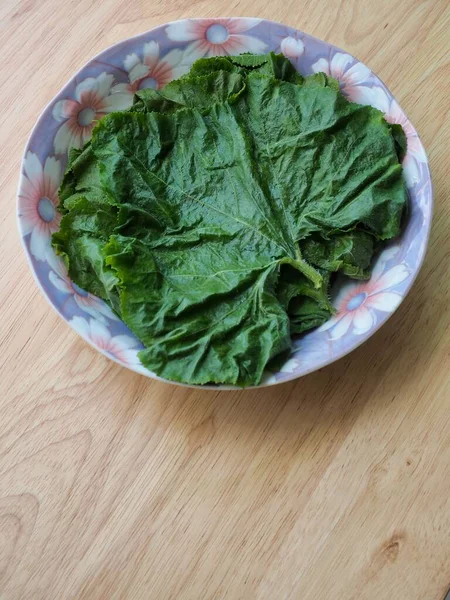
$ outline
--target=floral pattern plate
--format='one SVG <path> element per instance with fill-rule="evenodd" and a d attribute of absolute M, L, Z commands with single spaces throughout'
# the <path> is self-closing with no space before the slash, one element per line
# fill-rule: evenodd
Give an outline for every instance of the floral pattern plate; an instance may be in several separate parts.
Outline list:
<path fill-rule="evenodd" d="M 51 234 L 58 229 L 60 221 L 57 190 L 66 165 L 68 148 L 82 146 L 90 137 L 94 122 L 109 112 L 130 107 L 134 91 L 144 87 L 159 88 L 187 71 L 198 57 L 244 53 L 283 52 L 303 75 L 323 71 L 338 79 L 343 92 L 350 100 L 375 106 L 384 112 L 388 121 L 401 124 L 407 134 L 407 153 L 403 165 L 411 202 L 411 213 L 404 235 L 379 256 L 370 281 L 361 283 L 342 279 L 333 288 L 336 313 L 325 325 L 293 341 L 293 353 L 277 373 L 267 373 L 261 385 L 269 385 L 293 379 L 322 367 L 345 355 L 370 337 L 391 315 L 408 292 L 422 264 L 428 240 L 432 215 L 432 187 L 426 154 L 416 131 L 390 92 L 369 68 L 336 47 L 279 23 L 253 18 L 221 18 L 217 19 L 189 19 L 170 23 L 112 46 L 94 58 L 75 75 L 45 109 L 33 130 L 25 149 L 18 193 L 18 215 L 19 229 L 30 266 L 43 293 L 61 316 L 86 340 L 98 350 L 123 366 L 152 377 L 157 377 L 142 367 L 137 356 L 142 344 L 116 316 L 103 301 L 84 291 L 71 281 L 64 265 L 50 247 Z"/>

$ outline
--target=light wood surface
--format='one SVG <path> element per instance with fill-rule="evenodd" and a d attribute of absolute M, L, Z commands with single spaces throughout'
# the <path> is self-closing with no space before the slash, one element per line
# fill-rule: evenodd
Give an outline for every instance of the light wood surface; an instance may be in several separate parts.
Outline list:
<path fill-rule="evenodd" d="M 326 0 L 288 0 L 224 2 L 217 0 L 0 0 L 1 133 L 0 160 L 1 203 L 0 556 L 0 600 L 132 599 L 145 600 L 441 600 L 450 584 L 450 422 L 449 297 L 450 221 L 449 56 L 450 6 L 447 0 Z M 27 137 L 39 113 L 67 79 L 93 55 L 114 42 L 183 16 L 255 15 L 281 21 L 340 46 L 363 60 L 387 83 L 418 129 L 429 154 L 434 181 L 436 209 L 429 251 L 418 281 L 397 313 L 368 343 L 343 360 L 298 381 L 260 391 L 224 392 L 196 391 L 154 382 L 120 368 L 91 349 L 51 309 L 35 285 L 21 249 L 15 223 L 15 197 L 21 154 Z"/>

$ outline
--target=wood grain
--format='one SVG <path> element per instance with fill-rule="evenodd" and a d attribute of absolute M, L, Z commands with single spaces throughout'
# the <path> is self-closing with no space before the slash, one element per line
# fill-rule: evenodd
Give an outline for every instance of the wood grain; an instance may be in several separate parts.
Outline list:
<path fill-rule="evenodd" d="M 219 0 L 127 0 L 1 0 L 0 29 L 2 95 L 0 165 L 1 240 L 0 519 L 0 599 L 5 600 L 127 599 L 226 600 L 441 600 L 450 584 L 450 411 L 449 310 L 450 203 L 449 170 L 450 6 L 446 0 L 326 0 L 274 0 L 256 5 L 248 0 L 225 4 Z M 36 287 L 20 247 L 15 220 L 15 195 L 22 149 L 38 114 L 75 70 L 107 45 L 170 20 L 190 16 L 255 15 L 282 21 L 344 48 L 368 64 L 389 86 L 420 132 L 429 155 L 434 179 L 436 210 L 429 251 L 418 281 L 397 313 L 370 341 L 345 359 L 298 381 L 261 391 L 225 392 L 195 391 L 153 382 L 118 367 L 91 349 L 52 311 Z"/>

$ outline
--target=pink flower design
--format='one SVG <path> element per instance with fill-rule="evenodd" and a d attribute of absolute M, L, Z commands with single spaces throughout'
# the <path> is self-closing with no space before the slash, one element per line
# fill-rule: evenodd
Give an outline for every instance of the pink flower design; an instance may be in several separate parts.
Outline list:
<path fill-rule="evenodd" d="M 115 85 L 112 90 L 113 94 L 122 92 L 131 95 L 140 89 L 145 88 L 159 89 L 174 79 L 179 77 L 185 73 L 189 67 L 182 63 L 183 56 L 183 52 L 178 49 L 171 50 L 164 57 L 160 58 L 160 47 L 158 42 L 151 41 L 143 45 L 143 60 L 140 59 L 136 53 L 127 55 L 124 61 L 124 65 L 129 77 L 129 83 L 120 83 Z"/>
<path fill-rule="evenodd" d="M 98 120 L 107 113 L 128 108 L 131 104 L 130 95 L 120 93 L 110 94 L 114 76 L 105 72 L 96 77 L 88 77 L 76 86 L 75 93 L 75 99 L 66 99 L 56 102 L 53 108 L 53 117 L 58 121 L 63 123 L 56 134 L 54 141 L 55 153 L 64 153 L 71 147 L 80 148 L 90 139 L 93 127 Z"/>
<path fill-rule="evenodd" d="M 305 47 L 303 41 L 299 38 L 292 36 L 288 36 L 283 38 L 280 44 L 280 49 L 283 54 L 288 58 L 296 59 L 300 57 L 304 53 Z"/>
<path fill-rule="evenodd" d="M 125 334 L 112 336 L 108 328 L 102 323 L 94 319 L 87 320 L 81 317 L 75 316 L 70 322 L 71 326 L 85 339 L 89 341 L 99 350 L 127 366 L 131 367 L 137 370 L 146 371 L 140 362 L 137 354 L 141 348 L 140 343 L 134 338 Z"/>
<path fill-rule="evenodd" d="M 61 217 L 57 210 L 59 202 L 58 191 L 61 179 L 61 163 L 53 157 L 46 157 L 44 168 L 35 153 L 28 151 L 23 163 L 24 171 L 21 181 L 19 195 L 20 199 L 19 208 L 19 219 L 23 236 L 30 234 L 30 250 L 33 256 L 40 260 L 45 260 L 46 253 L 50 243 L 51 234 L 59 229 Z"/>
<path fill-rule="evenodd" d="M 401 304 L 402 295 L 390 289 L 407 279 L 411 272 L 404 262 L 383 273 L 386 262 L 392 257 L 394 249 L 390 248 L 380 257 L 374 269 L 371 280 L 363 283 L 350 282 L 342 287 L 334 303 L 337 312 L 332 318 L 319 328 L 319 332 L 329 330 L 331 339 L 338 339 L 342 337 L 352 328 L 354 335 L 360 335 L 365 334 L 377 324 L 377 314 L 373 311 L 392 312 Z"/>
<path fill-rule="evenodd" d="M 418 163 L 425 163 L 427 159 L 424 149 L 414 128 L 395 100 L 389 97 L 387 93 L 379 86 L 362 88 L 358 101 L 362 104 L 370 105 L 382 111 L 385 115 L 386 120 L 391 123 L 395 123 L 401 125 L 406 135 L 407 141 L 407 153 L 403 161 L 403 167 L 407 184 L 411 187 L 420 180 L 420 175 Z"/>
<path fill-rule="evenodd" d="M 323 57 L 312 65 L 313 72 L 322 72 L 337 79 L 340 84 L 342 93 L 351 100 L 356 102 L 360 102 L 360 97 L 365 88 L 361 84 L 367 81 L 372 71 L 360 62 L 356 62 L 354 58 L 350 55 L 342 53 L 335 53 L 330 61 Z"/>
<path fill-rule="evenodd" d="M 178 42 L 190 42 L 185 51 L 185 62 L 191 63 L 198 58 L 206 56 L 212 56 L 235 55 L 247 52 L 258 54 L 265 52 L 266 44 L 258 38 L 243 34 L 260 23 L 261 19 L 251 18 L 219 18 L 217 19 L 189 19 L 171 24 L 166 29 L 166 34 L 170 40 Z"/>
<path fill-rule="evenodd" d="M 62 292 L 72 296 L 74 301 L 81 310 L 93 317 L 105 323 L 106 321 L 105 317 L 117 321 L 118 318 L 105 302 L 93 295 L 83 290 L 70 280 L 65 263 L 50 249 L 47 255 L 47 261 L 51 269 L 49 273 L 49 279 L 54 286 Z"/>

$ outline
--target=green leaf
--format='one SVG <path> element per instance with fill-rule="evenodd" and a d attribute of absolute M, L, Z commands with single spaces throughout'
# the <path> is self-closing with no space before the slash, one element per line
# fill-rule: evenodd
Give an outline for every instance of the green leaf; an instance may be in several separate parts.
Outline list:
<path fill-rule="evenodd" d="M 251 142 L 253 163 L 269 201 L 273 203 L 283 230 L 298 241 L 317 231 L 326 237 L 337 231 L 352 229 L 360 225 L 381 239 L 389 239 L 400 234 L 400 224 L 406 201 L 406 190 L 391 131 L 381 112 L 371 107 L 350 103 L 338 92 L 313 76 L 314 85 L 308 85 L 309 77 L 303 85 L 271 80 L 252 72 L 247 79 L 247 93 L 232 107 Z"/>
<path fill-rule="evenodd" d="M 115 269 L 120 279 L 122 317 L 132 330 L 136 331 L 147 348 L 139 354 L 143 364 L 156 370 L 160 376 L 176 381 L 196 383 L 219 382 L 248 385 L 260 380 L 265 366 L 270 359 L 290 346 L 289 318 L 273 293 L 277 264 L 264 265 L 262 259 L 254 258 L 244 261 L 230 239 L 228 248 L 224 248 L 220 237 L 205 231 L 202 245 L 185 238 L 186 255 L 176 249 L 171 250 L 171 239 L 151 245 L 134 239 L 113 237 L 106 249 L 107 263 Z M 210 267 L 202 258 L 210 260 L 217 253 L 227 253 L 230 259 L 222 272 Z"/>
<path fill-rule="evenodd" d="M 189 76 L 182 79 L 173 81 L 160 90 L 146 89 L 137 92 L 132 110 L 134 112 L 159 112 L 168 113 L 188 107 L 201 109 L 210 107 L 213 103 L 234 102 L 245 89 L 245 81 L 243 76 L 237 73 L 230 73 L 223 70 L 199 76 Z"/>
<path fill-rule="evenodd" d="M 321 73 L 303 79 L 289 61 L 279 54 L 199 59 L 188 74 L 159 90 L 140 90 L 130 111 L 109 114 L 96 125 L 91 143 L 71 154 L 60 192 L 63 214 L 60 231 L 53 235 L 54 247 L 67 261 L 71 278 L 80 286 L 106 299 L 147 348 L 140 353 L 142 364 L 165 378 L 188 383 L 223 383 L 249 385 L 258 383 L 268 362 L 291 349 L 291 335 L 321 324 L 333 313 L 328 294 L 331 274 L 338 271 L 359 278 L 368 277 L 374 245 L 398 235 L 407 195 L 397 154 L 402 134 L 387 124 L 379 110 L 349 103 L 339 91 L 336 81 Z"/>
<path fill-rule="evenodd" d="M 397 124 L 389 124 L 394 141 L 399 162 L 402 162 L 406 154 L 407 150 L 407 140 L 406 135 L 401 125 Z"/>
<path fill-rule="evenodd" d="M 223 58 L 233 64 L 250 70 L 256 68 L 260 67 L 265 66 L 272 56 L 278 56 L 272 53 L 265 55 L 255 55 L 249 53 L 245 53 L 235 56 L 228 56 Z M 279 59 L 284 61 L 289 62 L 284 56 L 278 55 Z"/>
<path fill-rule="evenodd" d="M 129 207 L 131 218 L 133 209 L 151 215 L 155 222 L 121 241 L 119 256 L 126 250 L 126 261 L 108 257 L 108 263 L 116 269 L 120 280 L 122 317 L 148 348 L 142 355 L 143 364 L 162 375 L 175 380 L 202 383 L 219 380 L 248 385 L 256 381 L 268 360 L 290 345 L 288 317 L 272 291 L 281 264 L 290 264 L 320 284 L 321 276 L 301 259 L 296 242 L 275 226 L 276 218 L 252 172 L 246 139 L 240 131 L 229 104 L 214 105 L 206 115 L 194 111 L 180 111 L 172 115 L 150 114 L 115 114 L 99 123 L 91 143 L 101 164 L 103 188 L 123 206 Z M 260 347 L 250 348 L 249 339 L 256 334 L 260 339 Z M 222 357 L 223 369 L 217 370 L 218 355 Z M 230 336 L 243 342 L 230 345 Z M 154 290 L 154 295 L 142 293 L 147 288 Z M 209 152 L 211 146 L 218 145 L 218 152 Z M 156 315 L 159 321 L 149 320 L 149 315 Z M 135 278 L 137 273 L 141 275 L 141 284 Z M 128 268 L 134 279 L 127 279 Z M 185 367 L 190 359 L 193 369 Z M 199 328 L 206 333 L 200 337 Z"/>
<path fill-rule="evenodd" d="M 242 74 L 243 70 L 238 64 L 236 64 L 228 57 L 221 57 L 201 58 L 195 61 L 188 73 L 179 79 L 179 81 L 183 81 L 185 79 L 189 79 L 192 77 L 208 75 L 213 72 L 222 71 L 226 71 L 232 73 Z M 263 65 L 265 62 L 265 56 L 264 58 Z"/>
<path fill-rule="evenodd" d="M 307 261 L 316 267 L 332 272 L 342 271 L 346 275 L 353 278 L 362 279 L 368 279 L 370 276 L 370 265 L 374 250 L 374 241 L 371 235 L 362 231 L 351 232 L 333 236 L 328 239 L 324 239 L 320 236 L 314 235 L 306 239 L 301 241 L 300 245 L 303 255 Z"/>
<path fill-rule="evenodd" d="M 278 55 L 271 53 L 264 57 L 266 61 L 264 61 L 258 56 L 254 57 L 245 55 L 237 57 L 231 58 L 234 64 L 241 64 L 242 66 L 255 67 L 253 72 L 273 78 L 294 83 L 302 84 L 304 79 L 296 70 L 289 60 L 282 55 Z M 251 61 L 252 58 L 257 60 Z"/>
<path fill-rule="evenodd" d="M 288 265 L 282 267 L 276 289 L 276 294 L 289 316 L 291 328 L 291 334 L 304 332 L 311 328 L 322 324 L 333 314 L 334 310 L 329 298 L 330 273 L 324 270 L 320 270 L 322 277 L 322 283 L 319 289 L 315 288 L 308 279 Z"/>
<path fill-rule="evenodd" d="M 53 234 L 53 245 L 55 249 L 65 260 L 71 279 L 82 288 L 105 300 L 120 315 L 119 291 L 117 287 L 117 276 L 106 264 L 104 259 L 103 250 L 108 241 L 110 233 L 117 225 L 118 208 L 113 206 L 108 201 L 103 201 L 95 194 L 74 194 L 68 201 L 68 212 L 62 217 L 60 230 Z"/>
<path fill-rule="evenodd" d="M 323 307 L 311 298 L 304 296 L 298 296 L 292 300 L 289 312 L 291 328 L 291 334 L 301 334 L 311 329 L 322 325 L 329 319 L 332 314 L 332 311 Z"/>
<path fill-rule="evenodd" d="M 273 78 L 300 84 L 303 83 L 304 78 L 298 73 L 292 64 L 284 55 L 272 53 L 265 55 L 260 55 L 242 54 L 238 56 L 232 56 L 198 59 L 193 65 L 189 73 L 178 80 L 181 82 L 194 76 L 209 74 L 213 72 L 224 71 L 246 75 L 253 72 Z"/>

